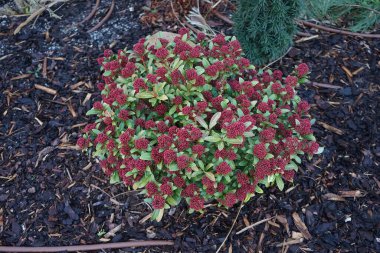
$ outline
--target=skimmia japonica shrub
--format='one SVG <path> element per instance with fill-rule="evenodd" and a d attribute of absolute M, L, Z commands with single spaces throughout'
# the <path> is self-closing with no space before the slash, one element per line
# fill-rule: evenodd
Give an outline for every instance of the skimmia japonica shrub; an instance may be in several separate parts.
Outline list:
<path fill-rule="evenodd" d="M 243 57 L 239 42 L 234 38 L 218 35 L 209 42 L 202 33 L 194 36 L 182 28 L 173 42 L 162 38 L 151 44 L 148 39 L 141 39 L 130 51 L 120 50 L 116 55 L 107 49 L 98 61 L 103 72 L 103 83 L 98 84 L 103 99 L 95 103 L 87 115 L 96 115 L 96 121 L 86 126 L 77 145 L 90 152 L 100 160 L 101 167 L 111 179 L 111 183 L 122 181 L 127 186 L 134 189 L 141 189 L 155 210 L 152 219 L 161 220 L 165 209 L 179 204 L 184 198 L 190 207 L 190 212 L 203 210 L 205 202 L 215 200 L 228 208 L 240 201 L 248 201 L 254 194 L 263 192 L 261 187 L 275 184 L 282 190 L 284 186 L 284 180 L 291 181 L 301 161 L 300 155 L 313 155 L 321 152 L 311 130 L 312 121 L 308 112 L 309 104 L 296 95 L 295 88 L 305 81 L 308 68 L 305 64 L 299 65 L 290 76 L 283 77 L 281 71 L 257 72 L 247 59 Z"/>

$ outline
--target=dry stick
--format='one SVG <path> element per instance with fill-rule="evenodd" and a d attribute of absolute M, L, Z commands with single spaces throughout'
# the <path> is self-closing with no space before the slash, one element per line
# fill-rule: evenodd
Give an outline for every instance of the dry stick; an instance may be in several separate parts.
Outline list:
<path fill-rule="evenodd" d="M 172 0 L 170 1 L 171 7 L 171 9 L 173 14 L 179 23 L 184 27 L 185 27 L 185 24 L 182 23 L 178 16 L 175 12 L 174 5 L 173 6 L 173 1 Z"/>
<path fill-rule="evenodd" d="M 222 243 L 217 250 L 216 253 L 219 253 L 222 248 L 226 242 L 235 224 L 237 220 L 241 210 L 243 206 L 243 201 L 240 205 L 239 209 L 237 214 L 229 231 L 227 235 Z"/>
<path fill-rule="evenodd" d="M 108 249 L 114 249 L 132 247 L 137 247 L 160 246 L 170 246 L 174 245 L 174 241 L 156 240 L 149 240 L 147 241 L 134 241 L 114 243 L 101 244 L 85 245 L 66 246 L 48 247 L 34 247 L 4 246 L 0 246 L 0 252 L 32 252 L 30 253 L 39 252 L 59 252 L 66 251 L 70 252 L 85 251 L 85 252 L 97 250 Z"/>
<path fill-rule="evenodd" d="M 108 20 L 112 13 L 115 6 L 115 0 L 113 0 L 111 4 L 111 6 L 109 10 L 106 15 L 99 23 L 89 30 L 88 31 L 89 33 L 94 31 L 100 27 Z"/>
<path fill-rule="evenodd" d="M 29 23 L 36 17 L 40 15 L 41 13 L 47 9 L 51 8 L 54 5 L 61 2 L 65 2 L 68 0 L 57 0 L 53 2 L 46 6 L 42 7 L 33 13 L 23 22 L 15 29 L 14 34 L 14 35 L 20 32 L 21 29 Z"/>
<path fill-rule="evenodd" d="M 86 22 L 92 18 L 96 13 L 98 9 L 100 2 L 100 0 L 97 0 L 96 3 L 96 4 L 93 8 L 89 15 L 82 21 L 78 24 L 82 24 Z"/>
<path fill-rule="evenodd" d="M 338 89 L 342 89 L 343 87 L 335 85 L 321 83 L 315 82 L 310 82 L 309 84 L 313 86 L 325 88 Z"/>
<path fill-rule="evenodd" d="M 43 91 L 47 93 L 52 95 L 56 95 L 57 93 L 57 91 L 53 89 L 43 86 L 44 85 L 35 84 L 35 88 Z"/>
<path fill-rule="evenodd" d="M 315 28 L 321 30 L 329 32 L 334 33 L 352 36 L 356 36 L 366 38 L 380 38 L 380 34 L 373 34 L 359 33 L 351 32 L 333 28 L 328 27 L 320 25 L 315 24 L 307 21 L 302 20 L 298 20 L 299 23 L 304 25 L 307 26 Z"/>
<path fill-rule="evenodd" d="M 279 58 L 275 60 L 267 65 L 263 67 L 263 71 L 264 70 L 269 67 L 273 64 L 280 60 L 288 54 L 292 48 L 293 47 L 289 47 L 289 49 Z"/>
<path fill-rule="evenodd" d="M 259 225 L 272 219 L 276 217 L 274 215 L 273 217 L 267 218 L 257 222 L 249 226 L 248 226 L 241 230 L 236 233 L 236 235 L 238 235 L 246 231 L 247 230 Z"/>
<path fill-rule="evenodd" d="M 213 14 L 225 22 L 231 25 L 234 25 L 234 22 L 229 18 L 223 15 L 218 11 L 214 9 L 212 11 Z"/>

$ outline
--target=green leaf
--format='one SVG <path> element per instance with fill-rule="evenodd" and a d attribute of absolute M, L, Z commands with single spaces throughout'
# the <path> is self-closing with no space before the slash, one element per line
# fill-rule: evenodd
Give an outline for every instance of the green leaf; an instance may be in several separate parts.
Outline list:
<path fill-rule="evenodd" d="M 316 153 L 314 154 L 319 154 L 323 153 L 324 149 L 324 147 L 319 147 Z"/>
<path fill-rule="evenodd" d="M 201 124 L 203 128 L 208 129 L 208 125 L 207 124 L 203 118 L 199 116 L 196 116 L 195 118 L 197 122 Z"/>
<path fill-rule="evenodd" d="M 314 135 L 312 134 L 307 134 L 309 135 L 305 135 L 301 137 L 307 140 L 314 141 L 316 141 L 316 139 Z"/>
<path fill-rule="evenodd" d="M 238 136 L 240 137 L 234 139 L 226 138 L 225 141 L 230 144 L 242 144 L 243 140 L 242 137 Z"/>
<path fill-rule="evenodd" d="M 203 67 L 206 68 L 209 66 L 210 66 L 210 64 L 206 57 L 205 56 L 202 60 Z"/>
<path fill-rule="evenodd" d="M 162 101 L 168 100 L 168 98 L 165 94 L 160 96 L 157 98 Z"/>
<path fill-rule="evenodd" d="M 98 135 L 102 132 L 100 130 L 96 129 L 92 129 L 92 132 L 96 134 L 97 135 Z"/>
<path fill-rule="evenodd" d="M 210 142 L 217 142 L 221 141 L 221 138 L 216 136 L 208 136 L 203 139 Z"/>
<path fill-rule="evenodd" d="M 244 135 L 246 137 L 252 137 L 256 135 L 252 132 L 245 132 Z"/>
<path fill-rule="evenodd" d="M 157 92 L 160 92 L 164 87 L 166 83 L 162 82 L 163 83 L 160 83 L 154 86 L 154 90 Z"/>
<path fill-rule="evenodd" d="M 222 108 L 225 109 L 226 109 L 228 105 L 228 101 L 225 100 L 224 99 L 221 103 Z"/>
<path fill-rule="evenodd" d="M 100 110 L 98 110 L 94 108 L 90 109 L 86 114 L 86 116 L 98 114 L 100 113 Z"/>
<path fill-rule="evenodd" d="M 198 164 L 203 171 L 205 167 L 203 161 L 201 160 L 197 160 Z"/>
<path fill-rule="evenodd" d="M 259 193 L 260 194 L 264 193 L 264 191 L 262 190 L 263 189 L 258 186 L 255 187 L 255 192 Z"/>
<path fill-rule="evenodd" d="M 209 128 L 210 129 L 212 129 L 217 123 L 221 116 L 221 112 L 216 112 L 218 113 L 215 113 L 212 117 L 210 121 Z"/>
<path fill-rule="evenodd" d="M 178 167 L 176 163 L 171 163 L 169 166 L 169 170 L 172 171 L 178 171 Z"/>
<path fill-rule="evenodd" d="M 140 158 L 142 160 L 150 161 L 152 160 L 151 155 L 151 153 L 149 152 L 142 152 Z"/>
<path fill-rule="evenodd" d="M 286 113 L 291 111 L 288 109 L 281 109 L 281 113 Z"/>
<path fill-rule="evenodd" d="M 103 76 L 107 77 L 111 75 L 113 73 L 110 71 L 105 71 L 103 74 Z"/>
<path fill-rule="evenodd" d="M 291 158 L 295 160 L 298 164 L 301 164 L 301 158 L 300 157 L 296 155 L 292 155 Z"/>
<path fill-rule="evenodd" d="M 274 155 L 269 153 L 265 156 L 266 161 L 267 160 L 269 160 L 269 159 L 274 157 Z"/>
<path fill-rule="evenodd" d="M 298 171 L 298 165 L 293 162 L 292 160 L 290 163 L 285 166 L 285 170 L 293 170 Z"/>
<path fill-rule="evenodd" d="M 167 203 L 168 203 L 172 206 L 176 206 L 178 204 L 177 201 L 172 197 L 170 196 L 166 198 Z"/>
<path fill-rule="evenodd" d="M 168 113 L 170 115 L 172 115 L 175 111 L 176 113 L 176 106 L 172 106 Z"/>
<path fill-rule="evenodd" d="M 135 95 L 135 97 L 144 99 L 145 98 L 152 98 L 155 96 L 151 93 L 147 92 L 139 92 L 139 93 Z"/>
<path fill-rule="evenodd" d="M 279 175 L 277 175 L 276 178 L 276 184 L 280 191 L 283 191 L 284 187 L 284 182 L 281 176 Z"/>
<path fill-rule="evenodd" d="M 224 142 L 219 142 L 217 146 L 218 148 L 218 150 L 222 150 L 224 147 Z"/>
<path fill-rule="evenodd" d="M 125 176 L 128 176 L 126 177 L 131 176 L 132 176 L 138 173 L 137 169 L 134 169 L 130 171 L 125 174 Z"/>
<path fill-rule="evenodd" d="M 211 181 L 215 182 L 216 180 L 214 174 L 213 174 L 210 172 L 205 172 L 206 175 Z"/>
<path fill-rule="evenodd" d="M 242 162 L 241 160 L 238 164 L 238 166 L 244 166 L 248 165 L 248 161 L 244 160 Z"/>
<path fill-rule="evenodd" d="M 157 209 L 152 212 L 152 216 L 149 218 L 152 220 L 156 220 L 160 211 L 160 210 Z"/>
<path fill-rule="evenodd" d="M 204 68 L 200 66 L 196 66 L 195 68 L 197 72 L 198 75 L 202 75 L 205 71 L 205 69 Z"/>
<path fill-rule="evenodd" d="M 118 173 L 119 172 L 115 171 L 111 174 L 110 180 L 110 184 L 115 184 L 120 182 L 120 178 Z"/>

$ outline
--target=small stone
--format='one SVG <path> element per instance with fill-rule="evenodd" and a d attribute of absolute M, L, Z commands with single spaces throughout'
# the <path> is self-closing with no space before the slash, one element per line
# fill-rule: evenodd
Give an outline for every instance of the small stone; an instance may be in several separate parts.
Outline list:
<path fill-rule="evenodd" d="M 345 96 L 350 96 L 352 95 L 352 91 L 351 87 L 346 87 L 344 88 L 339 90 L 339 94 Z"/>
<path fill-rule="evenodd" d="M 36 191 L 35 187 L 32 187 L 27 190 L 28 192 L 29 193 L 33 194 L 33 193 L 37 192 Z"/>

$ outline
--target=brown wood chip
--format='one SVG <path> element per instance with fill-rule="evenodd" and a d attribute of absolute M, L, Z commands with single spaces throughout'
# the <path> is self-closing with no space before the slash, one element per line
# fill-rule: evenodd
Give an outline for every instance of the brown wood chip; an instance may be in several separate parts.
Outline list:
<path fill-rule="evenodd" d="M 308 230 L 308 229 L 298 214 L 299 213 L 294 212 L 292 215 L 294 221 L 296 226 L 302 234 L 303 235 L 305 239 L 310 240 L 312 237 Z"/>
<path fill-rule="evenodd" d="M 350 191 L 339 191 L 339 195 L 342 197 L 346 198 L 350 197 L 355 198 L 360 197 L 364 197 L 366 194 L 366 192 L 361 190 L 354 190 Z"/>
<path fill-rule="evenodd" d="M 336 194 L 332 193 L 326 193 L 328 194 L 324 194 L 322 197 L 322 198 L 332 201 L 344 201 L 346 200 L 342 197 Z"/>

